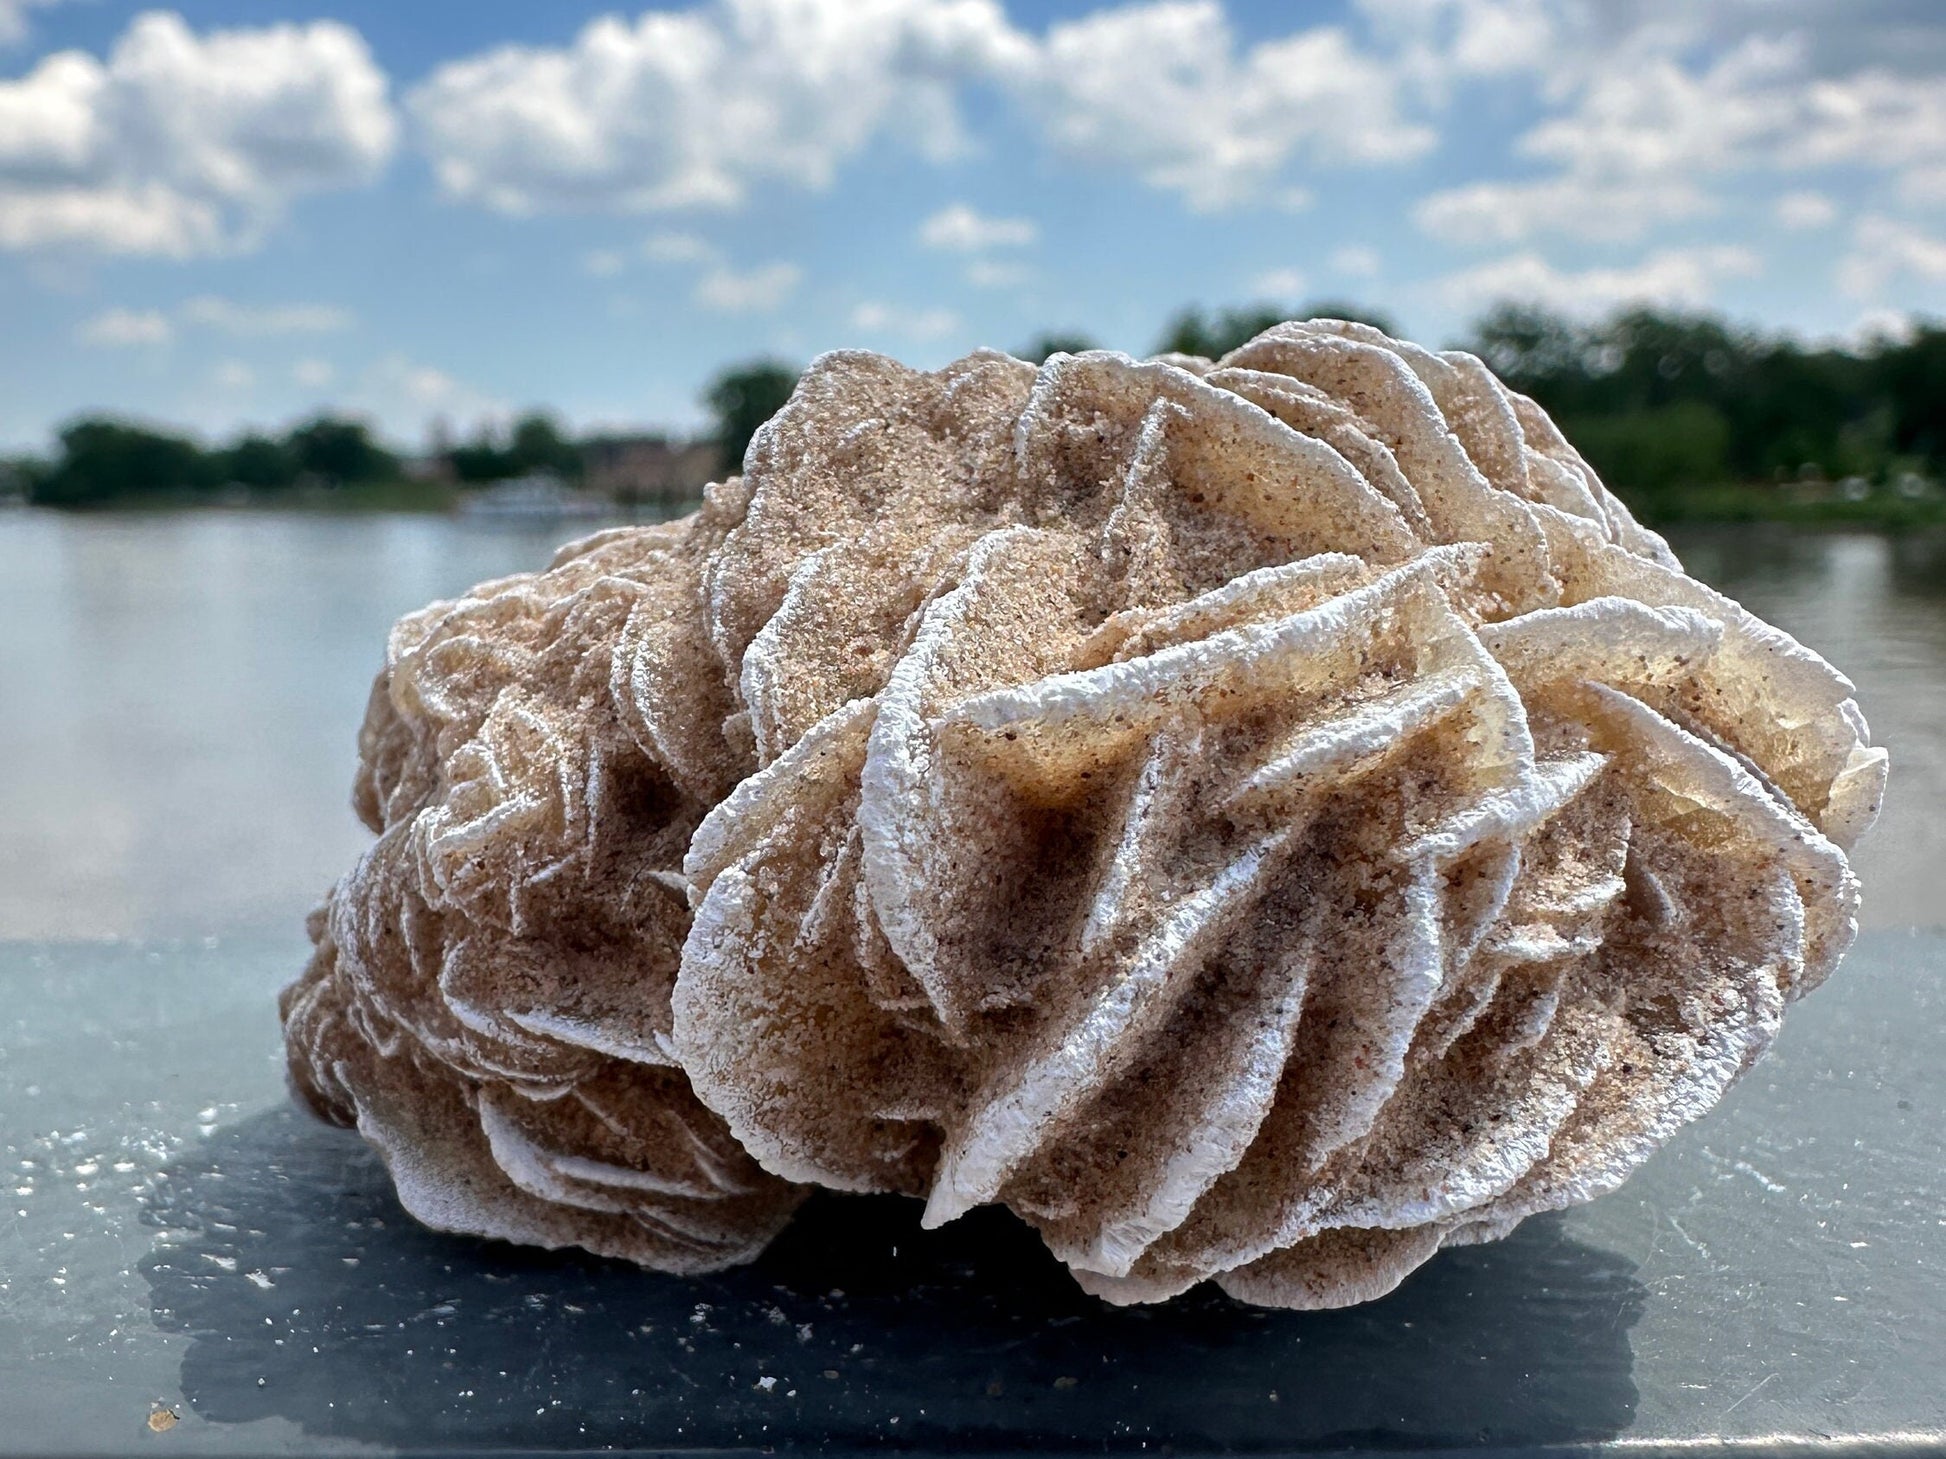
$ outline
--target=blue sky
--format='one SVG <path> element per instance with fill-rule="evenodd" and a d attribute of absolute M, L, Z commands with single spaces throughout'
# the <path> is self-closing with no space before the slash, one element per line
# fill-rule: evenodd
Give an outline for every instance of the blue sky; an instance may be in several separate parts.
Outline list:
<path fill-rule="evenodd" d="M 1180 305 L 1347 298 L 1385 309 L 1413 336 L 1445 344 L 1495 298 L 1529 298 L 1588 314 L 1634 299 L 1707 307 L 1809 336 L 1852 338 L 1946 309 L 1946 14 L 1934 0 L 1352 0 L 1332 4 L 993 0 L 717 0 L 644 9 L 431 0 L 191 3 L 169 11 L 108 0 L 0 0 L 0 448 L 35 447 L 66 416 L 101 407 L 222 433 L 327 407 L 365 412 L 406 443 L 440 418 L 459 431 L 536 403 L 578 425 L 694 425 L 699 385 L 727 360 L 863 344 L 930 366 L 982 343 L 1014 348 L 1049 327 L 1143 352 Z"/>

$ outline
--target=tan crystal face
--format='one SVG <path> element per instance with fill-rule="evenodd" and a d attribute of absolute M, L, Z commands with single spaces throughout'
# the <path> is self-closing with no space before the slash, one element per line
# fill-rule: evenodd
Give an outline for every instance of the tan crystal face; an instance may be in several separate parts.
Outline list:
<path fill-rule="evenodd" d="M 1434 355 L 1352 324 L 1281 325 L 1219 362 L 1060 355 L 1039 369 L 987 352 L 926 375 L 870 354 L 826 355 L 697 516 L 569 547 L 549 571 L 488 585 L 401 622 L 368 714 L 357 803 L 381 838 L 317 918 L 318 957 L 285 998 L 294 1075 L 315 1104 L 378 1143 L 409 1207 L 430 1223 L 696 1270 L 753 1256 L 810 1185 L 923 1196 L 928 1224 L 998 1201 L 1030 1221 L 1086 1287 L 1113 1301 L 1159 1300 L 1212 1276 L 1243 1301 L 1335 1306 L 1381 1294 L 1434 1252 L 1613 1188 L 1678 1126 L 1705 1111 L 1773 1038 L 1785 1003 L 1826 976 L 1852 937 L 1857 890 L 1843 853 L 1874 817 L 1886 769 L 1841 674 L 1698 582 L 1610 495 L 1542 413 L 1465 355 Z"/>

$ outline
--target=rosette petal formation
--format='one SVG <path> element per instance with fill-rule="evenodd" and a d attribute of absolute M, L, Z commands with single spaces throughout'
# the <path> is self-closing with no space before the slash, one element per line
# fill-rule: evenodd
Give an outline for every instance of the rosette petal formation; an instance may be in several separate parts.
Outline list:
<path fill-rule="evenodd" d="M 548 571 L 489 584 L 399 625 L 364 728 L 357 803 L 380 839 L 316 918 L 317 956 L 284 1005 L 297 1087 L 380 1145 L 409 1209 L 434 1225 L 613 1253 L 678 1272 L 749 1258 L 810 1186 L 921 1196 L 929 1226 L 995 1202 L 1025 1218 L 1086 1288 L 1113 1302 L 1159 1301 L 1211 1277 L 1240 1300 L 1284 1307 L 1338 1306 L 1383 1294 L 1443 1245 L 1475 1241 L 1613 1188 L 1675 1130 L 1709 1108 L 1775 1037 L 1785 1005 L 1828 975 L 1853 937 L 1858 889 L 1844 854 L 1875 817 L 1886 769 L 1841 673 L 1695 579 L 1608 491 L 1542 412 L 1465 353 L 1430 353 L 1355 323 L 1281 324 L 1221 360 L 1058 354 L 1039 368 L 987 351 L 926 374 L 865 352 L 824 355 L 696 516 L 575 544 Z"/>

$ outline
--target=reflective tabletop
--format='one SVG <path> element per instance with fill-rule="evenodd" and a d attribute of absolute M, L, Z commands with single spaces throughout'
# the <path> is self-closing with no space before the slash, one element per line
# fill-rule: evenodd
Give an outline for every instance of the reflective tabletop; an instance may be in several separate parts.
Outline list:
<path fill-rule="evenodd" d="M 704 1280 L 663 1277 L 574 1253 L 544 1253 L 424 1231 L 398 1208 L 379 1164 L 355 1139 L 287 1106 L 272 994 L 305 952 L 294 940 L 0 946 L 0 1454 L 857 1450 L 1255 1452 L 1586 1449 L 1946 1452 L 1946 936 L 1872 932 L 1827 986 L 1794 1009 L 1774 1055 L 1616 1194 L 1581 1210 L 1531 1221 L 1502 1243 L 1444 1252 L 1387 1299 L 1345 1312 L 1298 1314 L 1247 1309 L 1206 1288 L 1161 1307 L 1111 1310 L 1082 1295 L 1027 1229 L 995 1210 L 923 1234 L 916 1202 L 815 1198 L 758 1264 Z"/>

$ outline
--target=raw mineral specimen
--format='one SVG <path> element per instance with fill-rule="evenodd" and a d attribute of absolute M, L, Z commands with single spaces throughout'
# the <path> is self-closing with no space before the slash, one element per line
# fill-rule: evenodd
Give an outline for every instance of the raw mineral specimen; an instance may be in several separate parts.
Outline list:
<path fill-rule="evenodd" d="M 284 999 L 295 1086 L 381 1148 L 409 1210 L 432 1225 L 700 1271 L 754 1256 L 810 1186 L 923 1196 L 929 1225 L 996 1201 L 1028 1220 L 1087 1289 L 1117 1303 L 1163 1299 L 1212 1276 L 1243 1301 L 1290 1307 L 1346 1305 L 1382 1294 L 1435 1252 L 1609 1190 L 1747 1069 L 1851 941 L 1858 890 L 1844 853 L 1875 816 L 1886 771 L 1842 674 L 1698 581 L 1610 495 L 1542 412 L 1465 354 L 1433 354 L 1356 324 L 1323 320 L 1277 326 L 1220 361 L 1058 355 L 1040 368 L 984 351 L 928 375 L 865 352 L 826 355 L 695 516 L 570 545 L 547 571 L 488 584 L 401 622 L 367 712 L 356 804 L 380 839 L 314 918 L 317 957 Z"/>

